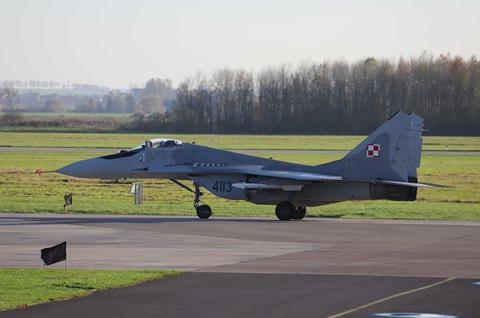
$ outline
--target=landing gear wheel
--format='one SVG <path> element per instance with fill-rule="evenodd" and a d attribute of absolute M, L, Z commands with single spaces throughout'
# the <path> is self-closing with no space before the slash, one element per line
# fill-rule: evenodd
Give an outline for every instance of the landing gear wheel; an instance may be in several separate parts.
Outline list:
<path fill-rule="evenodd" d="M 298 207 L 294 210 L 296 211 L 293 213 L 292 219 L 299 220 L 303 219 L 305 217 L 306 213 L 306 207 Z"/>
<path fill-rule="evenodd" d="M 212 214 L 212 210 L 210 206 L 206 205 L 201 205 L 196 208 L 197 216 L 202 219 L 206 219 L 210 217 Z"/>
<path fill-rule="evenodd" d="M 286 221 L 291 220 L 295 212 L 295 208 L 293 204 L 287 201 L 285 201 L 280 203 L 276 206 L 275 213 L 278 219 L 284 221 Z"/>

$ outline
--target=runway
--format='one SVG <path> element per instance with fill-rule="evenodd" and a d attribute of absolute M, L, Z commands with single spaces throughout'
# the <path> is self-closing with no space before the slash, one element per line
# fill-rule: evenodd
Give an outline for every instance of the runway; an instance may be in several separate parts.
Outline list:
<path fill-rule="evenodd" d="M 39 249 L 66 240 L 68 244 L 69 266 L 76 267 L 115 268 L 172 268 L 191 271 L 183 276 L 165 279 L 116 290 L 96 293 L 88 297 L 0 313 L 0 317 L 54 317 L 114 317 L 137 317 L 191 317 L 199 314 L 214 317 L 293 317 L 371 317 L 375 314 L 394 312 L 425 312 L 461 317 L 480 317 L 480 307 L 480 271 L 480 222 L 396 221 L 323 219 L 307 219 L 303 221 L 281 222 L 267 218 L 216 218 L 201 220 L 190 217 L 71 215 L 43 215 L 1 214 L 0 219 L 0 267 L 40 266 Z"/>

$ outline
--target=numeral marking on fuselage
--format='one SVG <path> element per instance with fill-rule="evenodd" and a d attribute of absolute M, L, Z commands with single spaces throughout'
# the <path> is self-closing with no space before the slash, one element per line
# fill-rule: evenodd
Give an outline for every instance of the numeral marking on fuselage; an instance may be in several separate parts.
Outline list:
<path fill-rule="evenodd" d="M 232 190 L 232 182 L 228 181 L 215 181 L 215 182 L 212 187 L 212 189 L 216 192 L 231 192 Z"/>

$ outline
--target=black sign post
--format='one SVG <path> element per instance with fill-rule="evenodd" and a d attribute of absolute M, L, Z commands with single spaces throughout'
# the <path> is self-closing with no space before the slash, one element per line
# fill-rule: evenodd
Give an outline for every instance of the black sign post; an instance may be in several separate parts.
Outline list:
<path fill-rule="evenodd" d="M 72 205 L 73 203 L 73 193 L 69 193 L 64 195 L 64 212 L 66 212 L 66 207 Z"/>

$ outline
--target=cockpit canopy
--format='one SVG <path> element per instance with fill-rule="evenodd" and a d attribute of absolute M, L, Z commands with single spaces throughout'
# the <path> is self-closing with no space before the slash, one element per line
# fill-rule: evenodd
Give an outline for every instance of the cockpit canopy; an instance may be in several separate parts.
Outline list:
<path fill-rule="evenodd" d="M 162 138 L 157 138 L 153 139 L 147 140 L 143 143 L 131 149 L 127 150 L 120 150 L 120 152 L 115 154 L 103 156 L 98 158 L 109 160 L 120 158 L 129 157 L 134 155 L 142 151 L 146 148 L 164 148 L 183 147 L 183 142 L 178 140 Z"/>
<path fill-rule="evenodd" d="M 144 143 L 132 148 L 132 150 L 137 149 L 148 147 L 149 148 L 166 148 L 177 147 L 181 147 L 183 146 L 183 142 L 178 140 L 173 139 L 161 138 L 153 138 L 155 139 L 150 139 L 145 141 Z"/>

